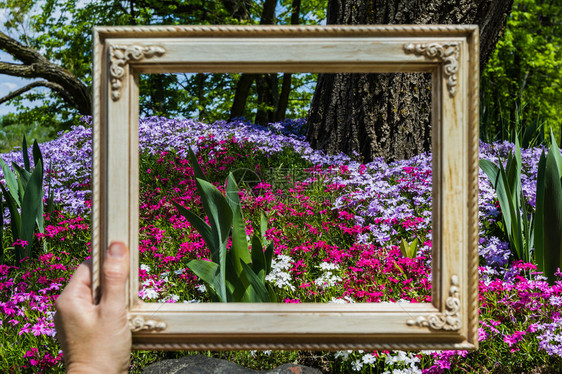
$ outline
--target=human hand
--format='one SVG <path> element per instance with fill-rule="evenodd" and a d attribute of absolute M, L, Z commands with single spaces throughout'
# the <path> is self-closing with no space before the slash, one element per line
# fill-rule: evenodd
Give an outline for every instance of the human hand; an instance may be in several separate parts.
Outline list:
<path fill-rule="evenodd" d="M 91 282 L 91 264 L 87 262 L 81 264 L 77 269 L 66 287 L 58 298 L 55 305 L 56 311 L 54 319 L 58 340 L 63 351 L 63 356 L 68 373 L 124 373 L 128 371 L 132 340 L 126 310 L 126 284 L 129 274 L 129 259 L 127 246 L 120 242 L 113 242 L 108 249 L 102 269 L 102 281 L 103 287 L 100 302 L 96 305 L 92 299 Z"/>

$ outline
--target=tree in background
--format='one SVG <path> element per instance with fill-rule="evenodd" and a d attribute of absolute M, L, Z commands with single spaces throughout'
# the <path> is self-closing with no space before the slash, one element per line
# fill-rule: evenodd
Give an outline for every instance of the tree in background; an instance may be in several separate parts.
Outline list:
<path fill-rule="evenodd" d="M 429 150 L 431 146 L 431 105 L 430 74 L 399 74 L 324 74 L 319 77 L 308 120 L 307 139 L 313 148 L 322 149 L 330 153 L 344 152 L 348 154 L 358 152 L 365 163 L 376 157 L 383 157 L 388 161 L 405 159 Z M 417 1 L 405 0 L 394 1 L 372 0 L 329 0 L 328 5 L 327 24 L 478 24 L 480 28 L 480 64 L 482 68 L 491 54 L 511 8 L 513 0 L 476 0 L 470 1 L 424 0 Z"/>
<path fill-rule="evenodd" d="M 485 121 L 483 128 L 488 131 L 487 140 L 494 140 L 512 132 L 514 126 L 528 127 L 535 120 L 544 120 L 546 133 L 552 128 L 557 135 L 562 133 L 562 2 L 554 0 L 515 0 L 503 37 L 499 40 L 490 60 L 483 71 L 481 83 L 482 90 L 481 97 Z M 516 123 L 515 114 L 521 118 Z"/>
<path fill-rule="evenodd" d="M 316 23 L 323 18 L 326 0 L 310 0 L 305 7 L 293 6 L 300 0 L 267 0 L 262 2 L 254 0 L 196 0 L 187 2 L 178 0 L 78 1 L 0 0 L 0 7 L 7 9 L 5 22 L 2 26 L 7 32 L 0 32 L 0 48 L 10 54 L 17 62 L 0 62 L 0 73 L 26 78 L 41 78 L 1 99 L 0 104 L 9 100 L 18 107 L 17 119 L 25 123 L 40 123 L 54 127 L 67 128 L 77 120 L 77 114 L 91 114 L 91 28 L 98 25 L 227 24 L 291 23 L 290 18 L 298 19 L 301 11 L 305 23 Z M 237 91 L 243 81 L 241 74 L 188 74 L 166 75 L 141 75 L 140 87 L 141 91 L 140 104 L 141 115 L 196 116 L 203 120 L 211 121 L 228 118 Z M 311 92 L 290 90 L 311 83 L 311 76 L 295 75 L 281 79 L 283 87 L 250 83 L 249 97 L 242 100 L 238 116 L 259 117 L 273 104 L 277 118 L 284 118 L 289 100 L 295 105 L 289 111 L 292 116 L 304 116 L 308 101 Z M 43 102 L 41 106 L 31 109 L 26 108 L 24 99 Z M 48 92 L 33 90 L 41 86 L 49 88 Z M 276 81 L 277 75 L 271 75 L 270 82 Z M 280 99 L 272 103 L 268 97 Z M 262 83 L 266 81 L 260 77 L 257 82 Z"/>

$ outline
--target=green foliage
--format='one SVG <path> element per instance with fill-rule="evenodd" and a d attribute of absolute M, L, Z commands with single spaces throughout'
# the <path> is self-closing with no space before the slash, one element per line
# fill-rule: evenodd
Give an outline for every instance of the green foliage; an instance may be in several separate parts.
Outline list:
<path fill-rule="evenodd" d="M 418 241 L 417 237 L 410 245 L 404 238 L 402 238 L 400 246 L 400 250 L 403 256 L 409 258 L 416 258 L 418 249 Z"/>
<path fill-rule="evenodd" d="M 518 139 L 516 137 L 515 147 L 515 151 L 509 154 L 505 169 L 500 159 L 497 166 L 489 160 L 480 160 L 480 167 L 485 172 L 496 192 L 502 213 L 503 229 L 507 236 L 510 244 L 510 249 L 514 258 L 528 263 L 531 259 L 531 250 L 533 243 L 533 216 L 528 214 L 527 209 L 527 205 L 522 194 L 521 179 L 521 152 Z"/>
<path fill-rule="evenodd" d="M 0 184 L 2 194 L 6 200 L 10 214 L 11 224 L 11 230 L 13 239 L 14 247 L 16 264 L 23 259 L 30 256 L 34 237 L 34 233 L 36 226 L 41 233 L 44 233 L 43 208 L 43 197 L 44 193 L 43 186 L 43 159 L 36 140 L 33 145 L 33 157 L 35 166 L 32 171 L 30 167 L 26 138 L 24 136 L 22 147 L 24 166 L 22 167 L 14 163 L 12 165 L 14 172 L 11 170 L 4 160 L 0 159 L 0 163 L 6 182 L 6 186 Z M 0 259 L 0 263 L 4 262 L 4 250 Z M 48 198 L 51 203 L 53 198 Z"/>
<path fill-rule="evenodd" d="M 262 213 L 261 224 L 261 239 L 256 232 L 252 238 L 252 249 L 251 254 L 246 237 L 245 221 L 242 215 L 237 185 L 231 173 L 227 178 L 226 197 L 212 184 L 208 182 L 191 149 L 190 150 L 190 161 L 194 171 L 197 190 L 210 223 L 210 225 L 187 209 L 174 202 L 177 209 L 202 236 L 211 253 L 212 262 L 204 260 L 192 260 L 186 265 L 199 278 L 206 283 L 214 301 L 227 302 L 276 302 L 276 296 L 271 286 L 265 282 L 265 278 L 271 269 L 271 263 L 273 255 L 273 243 L 266 244 L 265 233 L 267 229 L 267 222 Z M 227 241 L 231 236 L 231 249 L 227 252 Z M 267 246 L 265 253 L 262 246 L 262 240 Z"/>
<path fill-rule="evenodd" d="M 61 65 L 88 86 L 92 84 L 91 72 L 92 40 L 91 31 L 94 26 L 131 25 L 141 25 L 244 24 L 259 24 L 263 3 L 256 1 L 245 7 L 243 15 L 233 11 L 231 2 L 216 0 L 205 1 L 201 0 L 187 2 L 175 1 L 132 3 L 125 6 L 120 1 L 89 1 L 67 0 L 63 1 L 13 0 L 0 0 L 0 8 L 6 9 L 6 20 L 3 25 L 7 31 L 17 35 L 22 43 L 39 51 L 49 60 Z M 224 113 L 229 113 L 240 74 L 156 74 L 140 76 L 140 115 L 177 116 L 188 116 L 209 122 L 226 119 Z M 18 122 L 43 124 L 59 129 L 66 129 L 76 123 L 77 111 L 46 89 L 35 89 L 31 92 L 10 101 L 16 106 Z M 316 80 L 313 74 L 292 74 L 292 89 L 289 100 L 288 118 L 299 118 L 306 115 L 312 92 L 310 85 Z M 316 24 L 325 18 L 326 0 L 315 0 L 301 4 L 300 24 Z M 285 0 L 278 9 L 278 24 L 288 24 L 291 14 L 291 2 Z M 252 119 L 257 110 L 257 94 L 254 86 L 250 93 L 244 117 Z M 28 100 L 41 103 L 38 107 L 30 109 Z"/>
<path fill-rule="evenodd" d="M 12 113 L 0 116 L 0 153 L 4 153 L 11 152 L 16 146 L 20 146 L 19 140 L 23 137 L 34 139 L 41 143 L 52 139 L 55 132 L 55 125 L 49 125 L 49 122 L 29 121 L 22 120 L 22 118 L 28 117 L 28 112 L 17 114 L 12 114 Z"/>
<path fill-rule="evenodd" d="M 549 0 L 515 0 L 503 37 L 499 41 L 493 54 L 482 74 L 482 86 L 483 118 L 487 128 L 488 141 L 499 140 L 507 140 L 517 123 L 522 128 L 529 126 L 535 121 L 543 119 L 547 131 L 551 129 L 558 135 L 562 129 L 562 78 L 560 72 L 562 68 L 562 2 Z"/>
<path fill-rule="evenodd" d="M 562 268 L 562 157 L 554 136 L 551 134 L 551 147 L 546 158 L 544 150 L 539 161 L 539 166 L 537 178 L 535 236 L 534 240 L 535 248 L 535 256 L 539 272 L 542 270 L 552 285 L 555 280 L 555 273 L 558 268 Z"/>
<path fill-rule="evenodd" d="M 516 139 L 521 139 L 521 144 L 522 148 L 531 148 L 541 145 L 545 140 L 544 132 L 545 122 L 540 118 L 534 118 L 524 122 L 522 119 L 524 116 L 521 110 L 517 105 L 512 120 L 511 113 L 507 113 L 507 118 L 500 114 L 499 123 L 499 128 L 493 125 L 493 115 L 489 114 L 488 109 L 485 102 L 481 102 L 480 139 L 485 142 L 489 143 L 500 140 L 515 143 Z"/>

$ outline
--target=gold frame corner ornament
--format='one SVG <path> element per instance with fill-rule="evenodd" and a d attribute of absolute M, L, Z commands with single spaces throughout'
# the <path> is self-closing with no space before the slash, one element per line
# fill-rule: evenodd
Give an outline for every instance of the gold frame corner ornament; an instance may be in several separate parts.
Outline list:
<path fill-rule="evenodd" d="M 445 303 L 446 309 L 444 313 L 432 314 L 428 316 L 420 316 L 415 319 L 410 319 L 406 322 L 408 326 L 412 326 L 427 327 L 433 330 L 438 330 L 455 331 L 459 330 L 462 326 L 460 309 L 461 307 L 459 280 L 458 275 L 453 275 L 451 278 L 451 282 L 449 290 L 449 296 Z"/>
<path fill-rule="evenodd" d="M 121 95 L 120 90 L 122 86 L 122 81 L 125 75 L 125 65 L 131 60 L 136 61 L 140 61 L 147 58 L 162 56 L 166 51 L 162 46 L 148 46 L 128 45 L 126 46 L 116 45 L 109 48 L 110 72 L 111 87 L 112 93 L 111 97 L 115 101 L 119 100 Z"/>
<path fill-rule="evenodd" d="M 129 327 L 132 332 L 145 331 L 162 331 L 167 328 L 167 324 L 163 321 L 150 319 L 146 320 L 141 316 L 133 316 L 129 318 Z"/>
<path fill-rule="evenodd" d="M 444 73 L 447 83 L 448 90 L 451 96 L 454 96 L 456 92 L 457 80 L 457 74 L 459 70 L 459 65 L 460 45 L 456 42 L 449 43 L 431 43 L 427 44 L 423 43 L 416 44 L 410 43 L 404 45 L 404 51 L 407 53 L 413 53 L 418 56 L 423 55 L 431 59 L 438 59 L 442 61 L 444 65 Z"/>

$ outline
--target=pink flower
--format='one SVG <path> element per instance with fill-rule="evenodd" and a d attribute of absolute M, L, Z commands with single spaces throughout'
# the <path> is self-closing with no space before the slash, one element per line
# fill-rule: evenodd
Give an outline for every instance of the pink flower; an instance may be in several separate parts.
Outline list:
<path fill-rule="evenodd" d="M 31 357 L 36 357 L 34 356 L 38 353 L 38 349 L 36 348 L 31 348 L 31 350 L 27 351 L 24 356 L 24 358 Z"/>
<path fill-rule="evenodd" d="M 508 344 L 510 347 L 515 344 L 521 340 L 522 340 L 522 336 L 526 335 L 526 332 L 524 331 L 517 331 L 512 335 L 506 335 L 503 340 L 504 340 L 504 342 Z"/>
<path fill-rule="evenodd" d="M 30 331 L 29 327 L 32 325 L 30 323 L 26 323 L 20 330 L 18 334 L 21 336 L 22 335 L 25 333 L 29 333 Z"/>
<path fill-rule="evenodd" d="M 478 331 L 478 341 L 483 341 L 487 339 L 488 335 L 488 334 L 483 328 L 479 328 Z"/>
<path fill-rule="evenodd" d="M 28 245 L 28 242 L 24 240 L 20 239 L 18 239 L 12 244 L 14 247 L 21 246 L 19 247 L 24 247 Z"/>

